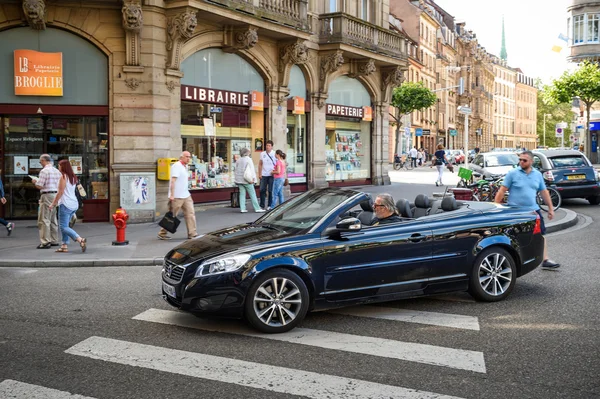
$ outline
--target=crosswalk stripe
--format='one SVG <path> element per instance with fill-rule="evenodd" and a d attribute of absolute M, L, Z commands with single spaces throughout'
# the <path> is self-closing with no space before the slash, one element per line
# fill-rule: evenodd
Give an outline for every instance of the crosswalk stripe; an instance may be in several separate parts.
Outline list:
<path fill-rule="evenodd" d="M 293 395 L 321 399 L 395 398 L 448 399 L 456 397 L 348 378 L 239 360 L 136 343 L 100 337 L 91 337 L 66 350 L 66 353 L 109 362 L 227 383 Z"/>
<path fill-rule="evenodd" d="M 331 313 L 346 315 L 381 319 L 414 323 L 431 325 L 479 331 L 480 329 L 477 317 L 453 314 L 420 311 L 374 306 L 360 306 L 337 309 L 329 311 Z"/>
<path fill-rule="evenodd" d="M 93 399 L 95 398 L 80 395 L 41 386 L 21 382 L 8 379 L 0 382 L 0 398 L 25 399 Z"/>
<path fill-rule="evenodd" d="M 240 323 L 226 323 L 216 320 L 201 320 L 189 313 L 157 309 L 150 309 L 132 318 L 138 320 L 204 330 L 255 337 L 323 348 L 396 359 L 452 368 L 485 373 L 486 371 L 483 353 L 479 352 L 385 339 L 303 328 L 296 328 L 290 332 L 279 334 L 263 334 L 249 328 Z"/>

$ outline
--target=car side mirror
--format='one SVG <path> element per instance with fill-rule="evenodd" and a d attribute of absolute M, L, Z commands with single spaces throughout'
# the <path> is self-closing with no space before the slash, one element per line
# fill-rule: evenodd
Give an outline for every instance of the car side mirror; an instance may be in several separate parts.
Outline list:
<path fill-rule="evenodd" d="M 360 220 L 356 218 L 352 217 L 350 217 L 342 220 L 336 224 L 336 231 L 341 233 L 342 232 L 357 232 L 361 230 L 362 228 L 362 224 Z"/>

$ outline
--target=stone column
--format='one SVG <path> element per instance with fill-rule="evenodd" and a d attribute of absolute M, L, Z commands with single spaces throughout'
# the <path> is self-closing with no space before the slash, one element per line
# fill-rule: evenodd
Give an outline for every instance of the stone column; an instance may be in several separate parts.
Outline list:
<path fill-rule="evenodd" d="M 373 114 L 372 159 L 371 165 L 373 169 L 372 173 L 373 185 L 390 185 L 390 180 L 388 172 L 389 164 L 389 104 L 388 102 L 376 102 Z"/>
<path fill-rule="evenodd" d="M 274 150 L 280 149 L 285 152 L 287 145 L 286 139 L 287 121 L 287 98 L 289 95 L 289 89 L 282 87 L 276 86 L 270 88 L 268 93 L 269 103 L 269 124 L 270 138 L 274 143 Z"/>
<path fill-rule="evenodd" d="M 326 171 L 325 141 L 326 133 L 326 107 L 325 103 L 327 98 L 327 94 L 317 93 L 311 94 L 311 108 L 310 121 L 306 122 L 310 124 L 310 137 L 308 141 L 308 154 L 310 155 L 308 189 L 328 187 L 325 171 Z"/>

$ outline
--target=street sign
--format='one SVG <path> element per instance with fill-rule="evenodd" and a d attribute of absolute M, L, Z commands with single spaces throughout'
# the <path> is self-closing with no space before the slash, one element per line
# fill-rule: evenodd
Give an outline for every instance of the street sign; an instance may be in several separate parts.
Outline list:
<path fill-rule="evenodd" d="M 450 132 L 450 136 L 457 136 L 457 130 L 455 129 L 450 129 L 449 132 Z"/>
<path fill-rule="evenodd" d="M 416 137 L 420 137 L 423 136 L 423 129 L 421 128 L 416 128 L 415 131 L 415 135 Z"/>
<path fill-rule="evenodd" d="M 555 135 L 555 137 L 559 138 L 563 137 L 563 129 L 561 128 L 556 128 Z"/>
<path fill-rule="evenodd" d="M 574 136 L 572 133 L 569 137 L 569 140 L 572 141 L 573 141 L 575 137 Z"/>
<path fill-rule="evenodd" d="M 598 121 L 594 122 L 590 122 L 590 131 L 600 130 L 600 122 Z"/>
<path fill-rule="evenodd" d="M 568 124 L 565 122 L 561 122 L 556 124 L 556 128 L 559 128 L 564 129 L 568 127 Z"/>
<path fill-rule="evenodd" d="M 472 109 L 470 107 L 464 106 L 460 106 L 458 110 L 460 114 L 470 115 L 472 113 Z"/>
<path fill-rule="evenodd" d="M 425 136 L 430 136 L 431 132 L 431 130 L 429 129 L 423 129 L 422 131 L 422 135 Z"/>
<path fill-rule="evenodd" d="M 406 137 L 410 137 L 410 129 L 409 127 L 405 127 L 404 129 L 404 133 Z"/>
<path fill-rule="evenodd" d="M 211 107 L 210 110 L 211 113 L 222 113 L 222 107 Z"/>

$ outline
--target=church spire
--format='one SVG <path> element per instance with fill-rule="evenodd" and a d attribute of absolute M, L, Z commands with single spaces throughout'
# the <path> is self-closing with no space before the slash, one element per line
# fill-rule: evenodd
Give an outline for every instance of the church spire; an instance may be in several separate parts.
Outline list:
<path fill-rule="evenodd" d="M 501 47 L 500 56 L 501 59 L 506 61 L 507 59 L 507 55 L 505 37 L 504 19 L 504 15 L 502 18 L 502 43 Z"/>

